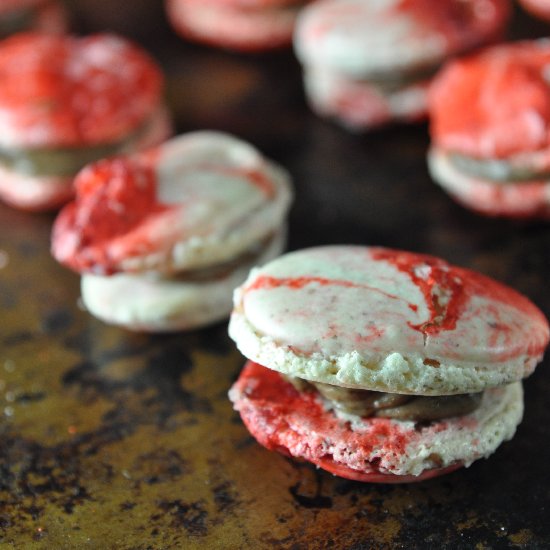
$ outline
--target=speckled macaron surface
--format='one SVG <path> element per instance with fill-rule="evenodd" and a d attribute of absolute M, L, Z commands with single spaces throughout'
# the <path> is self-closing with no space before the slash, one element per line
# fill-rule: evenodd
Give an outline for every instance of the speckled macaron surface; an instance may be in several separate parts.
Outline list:
<path fill-rule="evenodd" d="M 0 47 L 0 146 L 5 148 L 24 147 L 60 147 L 92 145 L 114 142 L 124 137 L 142 123 L 159 106 L 162 83 L 162 76 L 156 64 L 144 51 L 122 38 L 111 35 L 95 35 L 82 38 L 26 33 L 7 39 Z"/>
<path fill-rule="evenodd" d="M 419 481 L 447 473 L 493 453 L 502 442 L 511 438 L 523 415 L 523 394 L 520 382 L 485 391 L 479 408 L 468 415 L 450 418 L 426 425 L 408 421 L 398 421 L 387 418 L 338 418 L 314 392 L 299 392 L 278 373 L 255 363 L 249 361 L 230 392 L 230 397 L 248 429 L 263 446 L 290 456 L 302 458 L 336 475 L 350 479 L 369 482 L 396 483 Z"/>
<path fill-rule="evenodd" d="M 545 39 L 494 46 L 475 55 L 453 61 L 446 66 L 435 81 L 430 94 L 431 126 L 432 139 L 438 147 L 479 158 L 508 158 L 520 154 L 540 152 L 550 157 L 547 152 L 550 141 L 550 90 L 549 85 L 550 41 Z"/>
<path fill-rule="evenodd" d="M 84 170 L 76 180 L 77 198 L 61 212 L 53 228 L 53 254 L 61 262 L 78 271 L 100 274 L 153 271 L 171 274 L 179 271 L 202 268 L 232 260 L 281 228 L 291 200 L 291 192 L 288 174 L 283 169 L 267 160 L 252 146 L 226 134 L 205 131 L 185 134 L 143 154 L 99 162 Z"/>
<path fill-rule="evenodd" d="M 171 134 L 171 125 L 162 98 L 163 77 L 156 63 L 145 51 L 123 38 L 108 34 L 99 34 L 81 38 L 33 32 L 16 34 L 0 43 L 0 198 L 12 206 L 31 211 L 50 210 L 59 207 L 74 196 L 73 179 L 77 172 L 87 164 L 105 157 L 130 152 L 158 144 Z"/>
<path fill-rule="evenodd" d="M 438 395 L 474 392 L 512 382 L 530 374 L 541 357 L 549 339 L 548 323 L 543 315 L 528 299 L 511 289 L 489 278 L 430 256 L 379 248 L 352 246 L 331 246 L 308 249 L 288 254 L 251 273 L 247 281 L 235 292 L 235 305 L 230 324 L 230 334 L 244 355 L 250 359 L 275 370 L 306 379 L 344 386 L 399 393 Z"/>

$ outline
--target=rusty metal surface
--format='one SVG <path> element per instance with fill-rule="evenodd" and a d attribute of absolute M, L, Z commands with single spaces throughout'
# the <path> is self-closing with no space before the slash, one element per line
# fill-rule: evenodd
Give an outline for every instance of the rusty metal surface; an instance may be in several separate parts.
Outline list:
<path fill-rule="evenodd" d="M 57 265 L 49 256 L 49 233 L 53 216 L 18 213 L 0 205 L 0 547 L 28 549 L 117 548 L 125 549 L 212 548 L 366 549 L 371 548 L 547 548 L 550 543 L 550 414 L 547 404 L 550 391 L 549 357 L 525 384 L 527 413 L 514 439 L 501 447 L 493 457 L 440 479 L 404 486 L 369 485 L 339 479 L 261 448 L 251 439 L 225 395 L 244 362 L 227 336 L 225 323 L 188 334 L 150 336 L 130 333 L 97 322 L 79 307 L 78 277 Z M 302 97 L 299 68 L 289 52 L 249 58 L 186 45 L 167 28 L 155 3 L 150 38 L 141 40 L 160 60 L 169 76 L 168 98 L 177 115 L 178 131 L 210 127 L 232 132 L 252 142 L 291 171 L 296 184 L 296 203 L 290 218 L 290 249 L 325 243 L 367 243 L 428 252 L 496 277 L 528 295 L 550 316 L 550 226 L 483 219 L 456 206 L 429 179 L 423 159 L 428 141 L 425 127 L 393 128 L 365 136 L 351 135 L 309 114 Z M 543 27 L 520 18 L 519 32 L 541 33 Z"/>

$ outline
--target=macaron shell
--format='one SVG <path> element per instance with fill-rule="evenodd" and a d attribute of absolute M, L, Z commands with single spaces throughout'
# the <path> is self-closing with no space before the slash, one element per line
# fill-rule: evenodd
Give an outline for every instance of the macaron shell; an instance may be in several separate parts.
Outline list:
<path fill-rule="evenodd" d="M 267 161 L 251 145 L 225 134 L 204 131 L 191 133 L 174 139 L 140 156 L 103 161 L 84 170 L 76 180 L 77 199 L 60 214 L 54 226 L 52 250 L 56 259 L 78 271 L 105 274 L 117 272 L 141 272 L 151 270 L 169 273 L 215 265 L 234 258 L 281 227 L 291 200 L 291 192 L 288 174 L 281 168 Z"/>
<path fill-rule="evenodd" d="M 475 157 L 486 158 L 503 158 L 520 153 L 546 150 L 550 143 L 550 94 L 548 83 L 550 60 L 550 40 L 542 40 L 497 46 L 487 49 L 480 54 L 453 61 L 442 70 L 435 80 L 429 96 L 432 140 L 437 147 Z"/>
<path fill-rule="evenodd" d="M 0 199 L 11 206 L 25 211 L 40 212 L 54 210 L 59 208 L 74 198 L 75 192 L 72 177 L 49 177 L 27 174 L 7 168 L 0 163 Z M 153 116 L 146 132 L 136 141 L 128 144 L 126 151 L 154 146 L 166 139 L 171 133 L 171 123 L 167 110 L 161 107 Z"/>
<path fill-rule="evenodd" d="M 401 71 L 438 63 L 445 57 L 494 40 L 504 30 L 511 6 L 507 0 L 490 0 L 472 1 L 440 0 L 435 3 L 428 0 L 397 0 L 377 1 L 353 0 L 321 0 L 304 9 L 301 13 L 297 23 L 294 42 L 298 58 L 306 65 L 312 64 L 333 69 L 346 75 L 359 78 L 371 74 Z"/>
<path fill-rule="evenodd" d="M 116 142 L 138 128 L 159 106 L 163 79 L 157 65 L 143 50 L 124 39 L 113 35 L 97 35 L 81 38 L 33 33 L 22 33 L 5 40 L 0 46 L 0 146 L 7 148 L 78 146 Z"/>
<path fill-rule="evenodd" d="M 465 174 L 458 170 L 449 159 L 449 155 L 440 149 L 435 147 L 430 150 L 428 157 L 428 164 L 430 172 L 434 180 L 459 203 L 468 208 L 484 215 L 495 217 L 550 219 L 550 180 L 499 183 Z"/>
<path fill-rule="evenodd" d="M 374 128 L 395 121 L 416 121 L 425 118 L 427 110 L 427 95 L 428 81 L 423 81 L 406 86 L 390 93 L 386 93 L 379 88 L 366 81 L 349 79 L 333 72 L 315 67 L 305 67 L 304 72 L 304 82 L 306 93 L 312 109 L 320 115 L 333 118 L 345 127 L 352 130 L 360 130 Z"/>
<path fill-rule="evenodd" d="M 0 199 L 7 204 L 15 208 L 31 212 L 36 212 L 54 210 L 66 203 L 74 196 L 73 179 L 64 177 L 37 177 L 19 173 L 5 168 L 0 164 Z"/>
<path fill-rule="evenodd" d="M 253 265 L 260 265 L 276 257 L 282 252 L 285 242 L 285 231 L 279 231 L 254 260 L 248 260 L 230 270 L 224 275 L 198 281 L 159 278 L 152 274 L 131 275 L 127 274 L 117 274 L 109 277 L 90 274 L 86 274 L 82 277 L 81 288 L 83 303 L 91 314 L 107 323 L 124 327 L 130 330 L 148 332 L 164 332 L 195 329 L 217 322 L 229 316 L 232 304 L 231 298 L 233 289 L 243 282 Z"/>
<path fill-rule="evenodd" d="M 298 8 L 294 5 L 271 6 L 262 8 L 237 7 L 199 0 L 168 0 L 167 7 L 170 20 L 177 31 L 186 38 L 198 42 L 239 51 L 261 51 L 280 48 L 291 44 L 295 21 L 298 13 Z"/>
<path fill-rule="evenodd" d="M 541 358 L 549 338 L 548 324 L 542 313 L 527 299 L 511 289 L 479 274 L 449 264 L 434 257 L 386 249 L 351 246 L 330 246 L 308 249 L 288 254 L 251 273 L 247 281 L 235 294 L 235 307 L 229 328 L 230 334 L 245 356 L 284 373 L 328 383 L 397 393 L 438 394 L 468 393 L 520 379 L 530 373 Z"/>
<path fill-rule="evenodd" d="M 230 397 L 251 434 L 266 448 L 312 462 L 337 474 L 343 472 L 347 478 L 378 482 L 397 482 L 396 476 L 404 476 L 401 481 L 419 480 L 450 471 L 493 453 L 500 444 L 513 436 L 523 414 L 523 395 L 520 383 L 487 390 L 479 408 L 469 415 L 447 419 L 421 427 L 414 423 L 381 418 L 338 418 L 319 398 L 315 392 L 299 392 L 278 373 L 249 361 L 230 392 Z M 388 480 L 380 475 L 391 476 Z"/>

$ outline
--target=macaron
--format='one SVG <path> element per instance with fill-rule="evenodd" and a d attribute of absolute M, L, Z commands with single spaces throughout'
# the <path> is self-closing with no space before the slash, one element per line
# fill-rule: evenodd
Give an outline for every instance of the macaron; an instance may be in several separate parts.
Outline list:
<path fill-rule="evenodd" d="M 33 30 L 45 32 L 62 33 L 66 31 L 67 27 L 67 15 L 62 3 L 58 0 L 2 0 L 0 7 L 0 38 L 4 38 L 15 33 L 28 30 Z"/>
<path fill-rule="evenodd" d="M 333 119 L 349 129 L 364 130 L 397 121 L 413 121 L 425 118 L 427 110 L 427 89 L 432 77 L 445 59 L 498 39 L 503 33 L 509 18 L 510 0 L 443 0 L 435 3 L 424 0 L 390 0 L 374 2 L 370 0 L 321 0 L 306 7 L 300 14 L 296 24 L 294 39 L 296 55 L 303 65 L 306 95 L 314 111 L 320 115 Z"/>
<path fill-rule="evenodd" d="M 253 271 L 235 293 L 229 333 L 249 361 L 229 394 L 250 433 L 266 448 L 310 462 L 341 477 L 355 480 L 392 483 L 416 481 L 444 474 L 492 454 L 501 443 L 512 438 L 523 414 L 522 378 L 531 374 L 549 342 L 549 324 L 540 310 L 521 294 L 487 277 L 427 255 L 373 247 L 351 246 L 325 246 L 289 253 Z"/>
<path fill-rule="evenodd" d="M 163 77 L 156 63 L 145 51 L 121 37 L 105 34 L 82 37 L 48 35 L 43 33 L 22 33 L 4 40 L 0 45 L 0 199 L 17 208 L 34 211 L 54 209 L 71 199 L 74 194 L 73 178 L 84 165 L 104 157 L 131 152 L 160 143 L 171 133 L 170 123 L 162 98 Z"/>
<path fill-rule="evenodd" d="M 550 104 L 550 41 L 544 39 L 495 46 L 472 56 L 450 62 L 437 77 L 430 92 L 431 145 L 428 162 L 433 179 L 454 198 L 463 205 L 484 215 L 520 218 L 550 218 Z"/>
<path fill-rule="evenodd" d="M 169 19 L 178 33 L 189 40 L 227 49 L 246 52 L 254 52 L 270 50 L 290 46 L 295 22 L 299 11 L 309 0 L 166 0 L 166 7 Z"/>
<path fill-rule="evenodd" d="M 251 145 L 227 134 L 209 131 L 184 134 L 146 152 L 101 161 L 85 168 L 76 178 L 76 199 L 61 211 L 53 227 L 52 252 L 57 260 L 82 274 L 82 296 L 84 304 L 92 314 L 108 323 L 139 331 L 158 332 L 192 329 L 216 322 L 230 315 L 232 290 L 243 281 L 251 268 L 277 256 L 284 247 L 285 219 L 291 201 L 292 193 L 289 175 L 283 168 L 265 158 Z"/>

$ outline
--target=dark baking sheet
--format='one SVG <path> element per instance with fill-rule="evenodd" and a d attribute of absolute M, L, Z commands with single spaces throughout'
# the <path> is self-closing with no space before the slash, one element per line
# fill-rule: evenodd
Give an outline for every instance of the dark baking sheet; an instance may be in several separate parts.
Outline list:
<path fill-rule="evenodd" d="M 491 458 L 440 479 L 404 486 L 367 485 L 340 479 L 261 448 L 248 435 L 225 395 L 244 362 L 227 336 L 225 323 L 188 334 L 145 336 L 106 326 L 79 309 L 78 277 L 55 263 L 49 256 L 49 233 L 53 216 L 23 214 L 0 205 L 0 543 L 9 548 L 281 548 L 306 549 L 550 547 L 550 415 L 547 404 L 550 391 L 549 359 L 525 383 L 526 413 L 515 437 Z M 455 205 L 430 180 L 423 160 L 428 142 L 426 126 L 392 128 L 365 136 L 353 135 L 311 115 L 301 93 L 300 69 L 289 51 L 262 56 L 243 56 L 188 45 L 174 36 L 164 22 L 160 2 L 135 2 L 135 16 L 121 12 L 128 3 L 120 2 L 114 15 L 112 2 L 76 2 L 79 29 L 115 28 L 132 35 L 154 53 L 169 75 L 167 94 L 181 132 L 204 128 L 224 129 L 250 141 L 290 170 L 296 185 L 296 201 L 291 213 L 289 249 L 328 243 L 376 244 L 431 253 L 498 278 L 528 295 L 550 316 L 550 226 L 480 218 Z M 547 32 L 545 26 L 517 13 L 515 36 L 534 36 Z"/>

